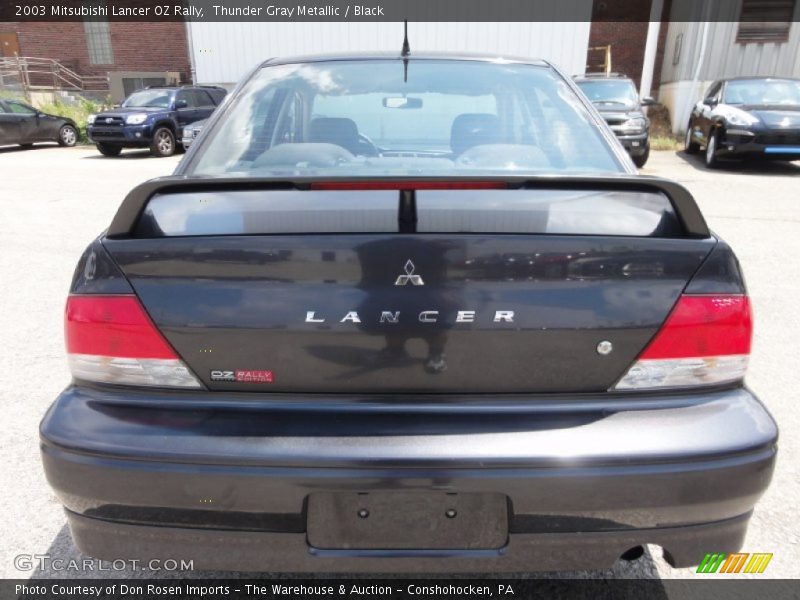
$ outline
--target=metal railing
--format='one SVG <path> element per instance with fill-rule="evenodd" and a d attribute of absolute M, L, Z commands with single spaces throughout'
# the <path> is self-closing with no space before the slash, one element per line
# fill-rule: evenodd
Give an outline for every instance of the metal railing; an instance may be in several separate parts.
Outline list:
<path fill-rule="evenodd" d="M 588 53 L 590 57 L 593 52 L 596 57 L 599 52 L 603 52 L 603 60 L 593 63 L 590 58 L 587 65 L 587 72 L 598 72 L 597 69 L 606 74 L 607 75 L 612 72 L 612 61 L 611 56 L 612 48 L 611 44 L 606 46 L 588 47 Z"/>
<path fill-rule="evenodd" d="M 12 57 L 0 57 L 0 83 L 14 81 L 27 97 L 31 91 L 105 91 L 109 89 L 108 78 L 104 76 L 90 76 L 80 75 L 54 59 L 34 57 L 21 57 L 16 55 Z"/>

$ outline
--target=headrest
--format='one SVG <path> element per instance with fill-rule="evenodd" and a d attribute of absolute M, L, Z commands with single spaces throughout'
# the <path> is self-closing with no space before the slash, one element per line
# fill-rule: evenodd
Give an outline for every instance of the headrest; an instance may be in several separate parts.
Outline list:
<path fill-rule="evenodd" d="M 459 155 L 470 148 L 479 145 L 501 143 L 500 122 L 498 116 L 488 113 L 464 113 L 454 119 L 451 130 L 451 149 L 455 155 Z"/>
<path fill-rule="evenodd" d="M 345 148 L 354 154 L 358 153 L 359 137 L 357 125 L 353 120 L 346 118 L 335 118 L 319 117 L 311 120 L 310 124 L 309 141 L 313 143 L 326 143 L 335 144 Z"/>

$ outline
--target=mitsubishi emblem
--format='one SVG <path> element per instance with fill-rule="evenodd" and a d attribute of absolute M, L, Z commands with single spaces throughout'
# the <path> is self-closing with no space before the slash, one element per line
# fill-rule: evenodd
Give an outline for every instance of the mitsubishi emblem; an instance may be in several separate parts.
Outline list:
<path fill-rule="evenodd" d="M 425 284 L 421 276 L 414 274 L 415 266 L 413 262 L 409 259 L 404 266 L 405 273 L 398 276 L 395 283 L 396 286 L 403 286 L 410 282 L 416 286 L 421 286 Z"/>

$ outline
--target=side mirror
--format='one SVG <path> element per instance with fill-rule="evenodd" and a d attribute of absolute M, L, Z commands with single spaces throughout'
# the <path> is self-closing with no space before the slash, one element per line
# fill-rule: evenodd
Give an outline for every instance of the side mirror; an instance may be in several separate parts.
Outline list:
<path fill-rule="evenodd" d="M 714 108 L 718 103 L 716 98 L 710 97 L 708 97 L 703 100 L 703 104 L 704 104 L 712 108 Z"/>
<path fill-rule="evenodd" d="M 181 99 L 175 101 L 175 107 L 176 111 L 178 109 L 185 108 L 189 105 L 188 104 L 186 100 Z"/>
<path fill-rule="evenodd" d="M 646 96 L 642 98 L 641 103 L 642 106 L 652 106 L 657 104 L 657 103 L 653 97 L 649 96 Z"/>

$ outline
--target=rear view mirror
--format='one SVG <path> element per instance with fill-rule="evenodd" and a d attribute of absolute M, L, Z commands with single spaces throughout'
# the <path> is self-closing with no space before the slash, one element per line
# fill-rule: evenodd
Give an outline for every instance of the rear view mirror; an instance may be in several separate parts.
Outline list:
<path fill-rule="evenodd" d="M 387 108 L 408 109 L 417 109 L 422 108 L 423 102 L 421 98 L 411 97 L 387 97 L 383 99 L 383 106 Z"/>

